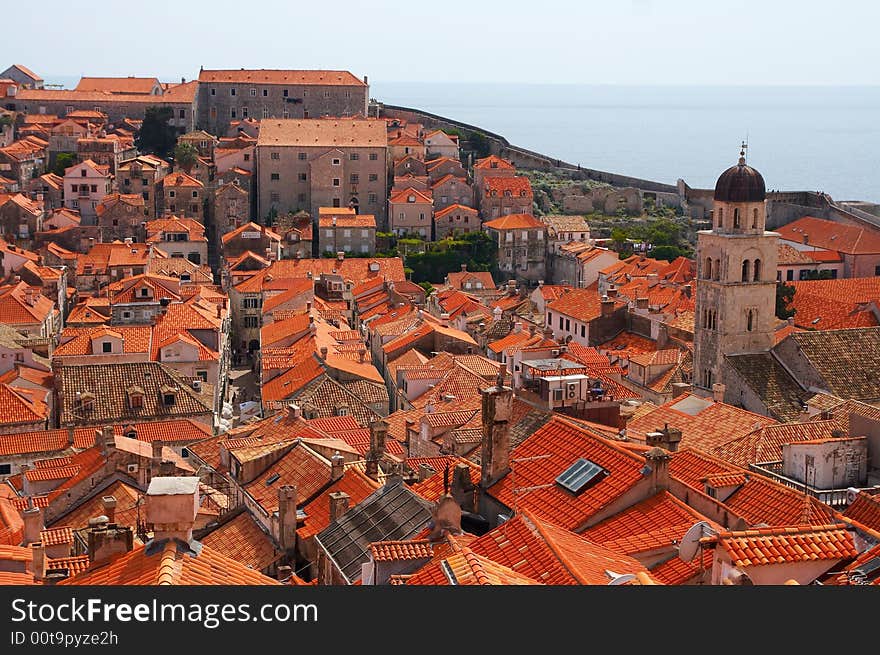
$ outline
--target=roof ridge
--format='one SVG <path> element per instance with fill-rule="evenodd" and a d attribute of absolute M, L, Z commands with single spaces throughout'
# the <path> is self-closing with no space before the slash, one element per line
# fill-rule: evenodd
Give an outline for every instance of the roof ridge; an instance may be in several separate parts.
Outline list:
<path fill-rule="evenodd" d="M 543 528 L 541 524 L 542 519 L 539 519 L 530 511 L 524 508 L 519 511 L 523 514 L 524 520 L 527 520 L 542 539 L 546 545 L 566 571 L 581 584 L 589 584 L 586 578 L 580 574 L 577 570 L 558 549 L 553 539 Z M 573 532 L 571 535 L 580 536 Z M 561 526 L 556 526 L 564 530 Z M 584 537 L 579 537 L 587 541 Z M 551 525 L 555 525 L 548 521 Z"/>

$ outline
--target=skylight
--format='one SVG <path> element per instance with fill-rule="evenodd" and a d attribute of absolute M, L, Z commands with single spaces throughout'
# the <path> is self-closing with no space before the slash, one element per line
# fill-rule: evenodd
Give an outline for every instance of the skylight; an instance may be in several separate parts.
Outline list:
<path fill-rule="evenodd" d="M 272 484 L 277 481 L 280 477 L 280 473 L 273 473 L 267 478 L 265 482 L 266 486 L 268 486 Z"/>
<path fill-rule="evenodd" d="M 554 480 L 561 486 L 572 493 L 577 494 L 600 475 L 607 475 L 607 471 L 597 464 L 584 458 L 580 458 Z"/>

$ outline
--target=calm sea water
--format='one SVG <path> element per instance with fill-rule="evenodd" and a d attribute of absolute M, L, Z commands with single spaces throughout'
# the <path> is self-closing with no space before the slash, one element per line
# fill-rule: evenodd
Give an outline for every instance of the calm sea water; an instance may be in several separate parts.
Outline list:
<path fill-rule="evenodd" d="M 385 83 L 373 80 L 370 95 L 385 102 L 419 108 L 482 127 L 505 136 L 511 143 L 583 166 L 674 184 L 680 177 L 693 187 L 710 188 L 722 170 L 736 162 L 741 141 L 748 136 L 749 162 L 761 171 L 769 188 L 783 190 L 823 190 L 838 200 L 864 200 L 880 202 L 880 87 L 649 87 L 548 85 Z"/>
<path fill-rule="evenodd" d="M 505 136 L 511 143 L 587 167 L 673 184 L 680 178 L 695 188 L 711 188 L 721 171 L 736 162 L 742 139 L 749 138 L 749 162 L 761 171 L 770 190 L 823 190 L 838 200 L 863 200 L 880 202 L 880 87 L 659 87 L 561 85 L 461 84 L 388 82 L 371 80 L 371 96 L 384 102 L 418 108 L 482 127 Z M 75 87 L 78 77 L 48 77 L 47 81 Z"/>

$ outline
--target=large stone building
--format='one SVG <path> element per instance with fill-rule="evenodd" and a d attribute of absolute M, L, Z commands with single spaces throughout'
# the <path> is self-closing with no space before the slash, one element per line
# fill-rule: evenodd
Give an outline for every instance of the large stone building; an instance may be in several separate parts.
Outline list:
<path fill-rule="evenodd" d="M 380 230 L 385 224 L 385 196 L 387 187 L 386 138 L 385 120 L 353 118 L 349 119 L 263 120 L 256 149 L 258 204 L 258 216 L 263 217 L 273 210 L 280 213 L 304 209 L 316 217 L 319 207 L 354 207 L 361 213 L 375 215 Z"/>
<path fill-rule="evenodd" d="M 546 252 L 546 225 L 528 213 L 507 215 L 482 224 L 489 234 L 494 236 L 498 247 L 498 269 L 510 277 L 535 283 L 546 278 L 545 258 Z"/>
<path fill-rule="evenodd" d="M 160 182 L 170 171 L 170 165 L 163 160 L 153 155 L 141 155 L 132 159 L 122 162 L 117 169 L 117 185 L 121 193 L 126 194 L 138 193 L 143 197 L 145 205 L 145 214 L 149 219 L 157 217 L 157 189 Z"/>
<path fill-rule="evenodd" d="M 66 208 L 79 210 L 83 225 L 95 225 L 97 214 L 96 208 L 106 195 L 110 194 L 113 177 L 110 172 L 109 167 L 88 160 L 66 168 L 64 178 L 64 204 Z"/>
<path fill-rule="evenodd" d="M 778 233 L 765 231 L 765 183 L 760 173 L 746 164 L 743 151 L 738 163 L 722 173 L 715 186 L 711 230 L 699 231 L 697 246 L 698 277 L 695 324 L 695 348 L 694 385 L 708 391 L 723 378 L 722 366 L 726 355 L 767 352 L 774 344 L 777 250 Z"/>
<path fill-rule="evenodd" d="M 375 241 L 376 223 L 373 215 L 357 215 L 351 208 L 343 208 L 336 210 L 329 208 L 321 208 L 319 212 L 318 230 L 319 234 L 318 240 L 320 251 L 324 253 L 334 253 L 342 252 L 360 255 L 371 255 L 375 253 Z"/>
<path fill-rule="evenodd" d="M 128 237 L 138 242 L 143 235 L 142 224 L 147 220 L 147 212 L 143 197 L 136 194 L 127 194 L 113 193 L 105 196 L 95 208 L 96 218 L 96 224 L 100 227 L 103 241 L 110 243 L 116 240 L 124 241 Z"/>
<path fill-rule="evenodd" d="M 222 134 L 231 120 L 251 118 L 258 119 L 274 118 L 287 119 L 318 118 L 324 116 L 367 116 L 369 89 L 366 76 L 363 81 L 346 71 L 310 70 L 204 70 L 200 70 L 198 100 L 199 108 L 198 125 L 214 134 Z"/>

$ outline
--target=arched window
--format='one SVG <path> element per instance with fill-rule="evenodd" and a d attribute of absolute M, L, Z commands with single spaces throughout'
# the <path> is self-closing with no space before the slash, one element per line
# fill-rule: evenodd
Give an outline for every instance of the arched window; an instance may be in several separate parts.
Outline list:
<path fill-rule="evenodd" d="M 757 258 L 754 262 L 753 281 L 761 281 L 761 260 Z"/>
<path fill-rule="evenodd" d="M 717 211 L 717 225 L 719 228 L 722 227 L 723 223 L 723 208 L 719 207 Z"/>
<path fill-rule="evenodd" d="M 749 309 L 747 317 L 747 331 L 753 331 L 754 325 L 754 311 Z"/>
<path fill-rule="evenodd" d="M 720 259 L 716 259 L 714 264 L 713 271 L 713 280 L 718 281 L 720 280 L 721 267 L 720 264 Z"/>
<path fill-rule="evenodd" d="M 752 228 L 755 229 L 758 227 L 758 210 L 756 207 L 753 211 L 752 224 Z"/>
<path fill-rule="evenodd" d="M 705 261 L 704 279 L 712 279 L 712 259 L 708 256 Z"/>
<path fill-rule="evenodd" d="M 712 330 L 716 330 L 717 328 L 717 311 L 713 310 L 711 312 L 711 324 Z"/>
<path fill-rule="evenodd" d="M 750 279 L 750 264 L 749 260 L 744 260 L 742 264 L 742 271 L 741 282 L 748 282 Z"/>
<path fill-rule="evenodd" d="M 735 228 L 739 228 L 740 226 L 739 209 L 735 207 L 734 211 L 733 222 L 733 227 Z"/>

